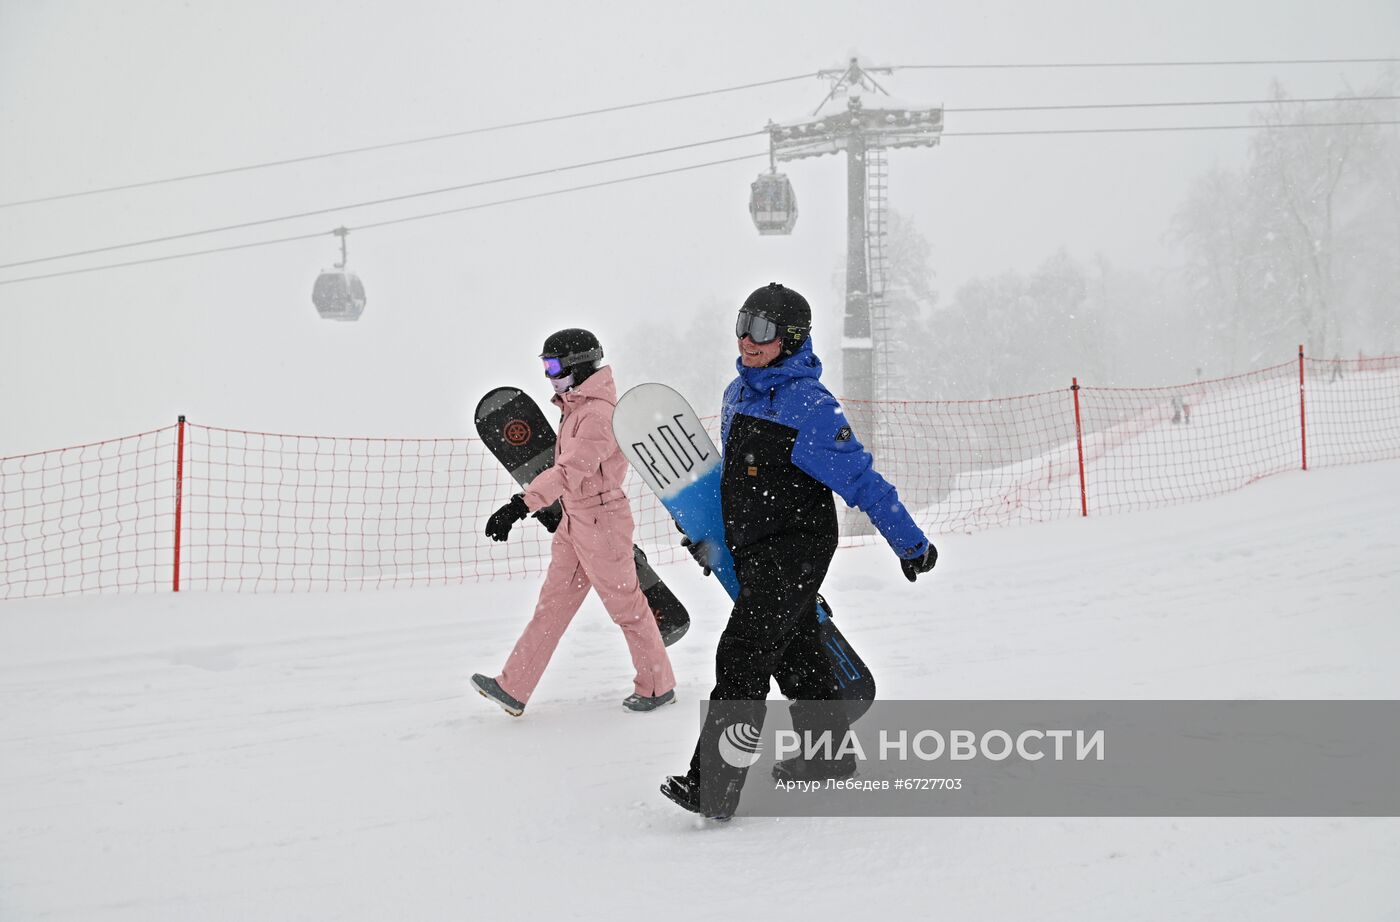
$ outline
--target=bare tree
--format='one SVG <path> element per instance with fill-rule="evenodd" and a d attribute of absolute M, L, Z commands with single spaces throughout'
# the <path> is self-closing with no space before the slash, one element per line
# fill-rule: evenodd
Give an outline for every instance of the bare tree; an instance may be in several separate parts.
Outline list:
<path fill-rule="evenodd" d="M 1247 165 L 1239 172 L 1216 169 L 1198 178 L 1173 220 L 1173 237 L 1186 254 L 1182 270 L 1187 286 L 1208 318 L 1203 330 L 1220 337 L 1219 353 L 1227 367 L 1249 366 L 1302 340 L 1318 356 L 1339 350 L 1348 338 L 1376 335 L 1375 303 L 1392 300 L 1400 285 L 1395 255 L 1400 241 L 1400 170 L 1396 165 L 1394 132 L 1368 123 L 1394 116 L 1394 103 L 1346 97 L 1334 104 L 1301 106 L 1289 102 L 1281 87 L 1274 86 L 1275 103 L 1254 113 L 1261 128 L 1251 140 Z M 1301 122 L 1338 123 L 1335 127 L 1302 129 L 1283 127 Z M 1386 95 L 1380 85 L 1366 95 Z"/>

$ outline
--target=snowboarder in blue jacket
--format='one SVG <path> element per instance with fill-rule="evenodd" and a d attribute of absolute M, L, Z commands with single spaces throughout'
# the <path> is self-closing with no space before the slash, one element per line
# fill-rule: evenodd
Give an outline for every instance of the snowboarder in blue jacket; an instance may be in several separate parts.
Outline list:
<path fill-rule="evenodd" d="M 934 567 L 938 553 L 900 501 L 895 488 L 878 473 L 835 398 L 820 381 L 822 366 L 811 346 L 811 308 L 799 293 L 773 282 L 753 292 L 743 304 L 736 323 L 738 377 L 725 390 L 721 420 L 722 450 L 721 499 L 727 542 L 742 589 L 717 647 L 714 701 L 752 701 L 744 721 L 761 727 L 761 705 L 775 676 L 787 697 L 813 702 L 836 701 L 841 693 L 818 638 L 816 597 L 838 543 L 838 520 L 833 494 L 866 513 L 898 557 L 903 574 L 911 581 Z M 668 778 L 661 792 L 687 809 L 711 816 L 729 815 L 735 806 L 744 773 L 712 758 L 729 718 L 711 720 L 703 730 L 688 773 Z M 779 762 L 773 773 L 785 781 L 848 776 L 855 770 L 854 758 Z M 822 722 L 840 736 L 845 730 L 842 708 L 826 708 Z M 708 553 L 701 545 L 690 550 L 703 565 Z"/>

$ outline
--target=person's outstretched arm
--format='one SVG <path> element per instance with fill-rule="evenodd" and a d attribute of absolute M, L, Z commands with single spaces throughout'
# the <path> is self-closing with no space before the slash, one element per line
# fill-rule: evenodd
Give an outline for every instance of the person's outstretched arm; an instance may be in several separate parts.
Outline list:
<path fill-rule="evenodd" d="M 899 499 L 896 488 L 874 469 L 872 457 L 855 435 L 837 401 L 829 395 L 818 402 L 801 427 L 792 452 L 793 464 L 838 494 L 849 505 L 865 512 L 901 561 L 913 564 L 915 574 L 932 568 L 937 552 Z M 910 568 L 905 566 L 905 574 L 912 580 Z"/>

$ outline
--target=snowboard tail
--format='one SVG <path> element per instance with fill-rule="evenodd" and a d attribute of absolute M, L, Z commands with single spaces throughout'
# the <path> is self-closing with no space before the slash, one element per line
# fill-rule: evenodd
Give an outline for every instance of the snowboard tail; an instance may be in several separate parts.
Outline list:
<path fill-rule="evenodd" d="M 690 626 L 690 619 L 687 611 L 679 600 L 650 565 L 642 549 L 634 545 L 633 552 L 640 585 L 649 605 L 655 616 L 665 645 L 670 646 L 686 634 Z"/>

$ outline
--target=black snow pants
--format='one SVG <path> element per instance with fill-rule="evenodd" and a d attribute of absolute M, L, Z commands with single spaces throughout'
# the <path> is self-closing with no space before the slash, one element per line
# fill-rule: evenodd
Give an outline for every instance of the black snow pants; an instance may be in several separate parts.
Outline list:
<path fill-rule="evenodd" d="M 710 711 L 691 762 L 691 773 L 702 781 L 702 794 L 716 813 L 733 812 L 745 771 L 716 758 L 719 737 L 727 727 L 739 721 L 761 729 L 771 679 L 776 679 L 784 696 L 794 700 L 792 714 L 795 730 L 817 734 L 830 730 L 838 744 L 849 726 L 839 684 L 819 638 L 815 600 L 837 546 L 837 536 L 798 532 L 780 532 L 735 552 L 735 568 L 741 590 L 718 645 L 716 656 L 716 684 L 712 692 Z"/>

